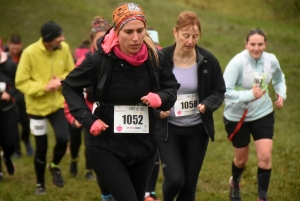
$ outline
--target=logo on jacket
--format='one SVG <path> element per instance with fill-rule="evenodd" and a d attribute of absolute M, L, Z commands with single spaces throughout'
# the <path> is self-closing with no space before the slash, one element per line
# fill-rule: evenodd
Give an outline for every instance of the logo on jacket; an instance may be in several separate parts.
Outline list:
<path fill-rule="evenodd" d="M 163 165 L 160 167 L 164 168 L 168 166 L 166 164 L 161 164 Z"/>

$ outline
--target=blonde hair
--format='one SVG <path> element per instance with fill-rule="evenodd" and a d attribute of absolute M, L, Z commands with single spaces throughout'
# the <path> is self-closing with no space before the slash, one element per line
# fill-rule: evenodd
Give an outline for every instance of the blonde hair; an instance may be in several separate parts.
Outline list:
<path fill-rule="evenodd" d="M 148 49 L 152 54 L 149 54 L 149 57 L 151 61 L 153 60 L 152 56 L 153 53 L 154 59 L 154 60 L 159 67 L 160 67 L 160 63 L 159 61 L 158 54 L 157 50 L 156 45 L 151 38 L 147 31 L 145 30 L 146 33 L 145 34 L 144 41 L 146 45 L 148 48 Z"/>

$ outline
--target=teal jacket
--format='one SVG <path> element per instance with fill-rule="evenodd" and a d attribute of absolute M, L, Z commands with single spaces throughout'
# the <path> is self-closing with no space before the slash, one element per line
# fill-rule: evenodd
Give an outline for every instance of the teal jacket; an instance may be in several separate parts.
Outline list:
<path fill-rule="evenodd" d="M 270 53 L 264 52 L 260 58 L 256 60 L 250 56 L 248 50 L 245 50 L 233 57 L 226 67 L 224 74 L 224 78 L 226 86 L 225 101 L 224 117 L 228 120 L 238 122 L 241 118 L 246 107 L 248 107 L 248 112 L 245 121 L 251 121 L 256 120 L 267 115 L 273 111 L 273 101 L 270 97 L 267 88 L 271 82 L 277 95 L 281 95 L 285 101 L 286 99 L 286 86 L 285 77 L 281 69 L 278 61 L 275 55 Z M 264 60 L 265 56 L 269 59 L 271 67 L 270 70 L 271 80 L 269 83 L 265 83 L 266 93 L 259 99 L 255 100 L 252 90 L 252 86 L 246 88 L 242 86 L 243 79 L 245 79 L 244 74 L 245 65 L 244 64 L 243 59 L 247 59 L 250 64 L 252 68 L 253 72 L 257 72 L 261 73 L 264 72 Z"/>

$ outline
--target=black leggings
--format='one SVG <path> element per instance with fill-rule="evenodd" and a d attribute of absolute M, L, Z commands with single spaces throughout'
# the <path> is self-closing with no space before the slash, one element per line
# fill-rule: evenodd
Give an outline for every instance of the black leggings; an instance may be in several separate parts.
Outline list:
<path fill-rule="evenodd" d="M 155 160 L 155 164 L 150 177 L 147 187 L 146 192 L 155 192 L 156 190 L 156 185 L 159 174 L 160 162 L 160 161 L 159 157 L 158 152 L 155 157 L 156 158 Z"/>
<path fill-rule="evenodd" d="M 208 136 L 204 128 L 203 124 L 195 125 L 197 126 L 185 127 L 176 126 L 169 123 L 169 133 L 167 141 L 158 141 L 158 148 L 162 166 L 163 170 L 164 179 L 163 184 L 163 201 L 173 201 L 177 195 L 177 201 L 194 201 L 195 199 L 197 182 L 198 182 L 198 177 L 200 172 L 207 148 L 208 144 Z"/>
<path fill-rule="evenodd" d="M 21 136 L 21 140 L 26 144 L 24 145 L 29 145 L 30 141 L 30 132 L 29 121 L 29 117 L 26 112 L 26 107 L 24 99 L 24 96 L 20 94 L 16 99 L 16 104 L 18 109 L 19 115 L 19 122 L 21 125 L 22 129 Z M 20 139 L 18 134 L 17 137 L 17 142 L 15 151 L 18 152 L 20 152 Z"/>
<path fill-rule="evenodd" d="M 13 153 L 15 148 L 15 145 L 17 141 L 18 131 L 18 114 L 17 109 L 18 108 L 14 107 L 7 111 L 0 112 L 0 146 L 2 147 L 4 155 L 3 156 L 4 158 L 9 159 Z M 1 162 L 0 165 L 1 167 Z"/>
<path fill-rule="evenodd" d="M 68 123 L 64 115 L 64 111 L 63 109 L 59 109 L 59 110 L 45 117 L 30 115 L 31 120 L 32 119 L 42 119 L 47 118 L 53 128 L 55 136 L 56 144 L 54 147 L 53 154 L 53 158 L 51 162 L 52 162 L 57 165 L 59 164 L 64 155 L 66 151 L 68 139 Z M 37 183 L 42 184 L 44 184 L 44 178 L 46 163 L 46 158 L 48 143 L 47 134 L 43 135 L 37 136 L 35 136 L 36 148 L 34 159 L 35 172 L 37 177 Z"/>
<path fill-rule="evenodd" d="M 69 128 L 70 142 L 70 147 L 71 155 L 72 159 L 74 159 L 78 158 L 78 155 L 82 140 L 82 132 L 82 128 L 76 128 L 69 124 Z M 86 169 L 91 169 L 91 166 L 88 159 L 87 155 L 86 146 L 83 147 L 85 147 L 84 149 L 86 161 Z M 84 135 L 90 134 L 88 133 L 87 133 L 86 129 L 83 129 L 84 131 Z"/>
<path fill-rule="evenodd" d="M 155 162 L 155 157 L 141 162 L 136 162 L 132 165 L 128 165 L 121 161 L 116 155 L 112 154 L 104 154 L 88 151 L 88 155 L 91 160 L 90 161 L 92 167 L 101 183 L 103 184 L 112 195 L 115 201 L 122 201 L 126 200 L 135 201 L 143 201 L 146 189 L 147 184 Z"/>

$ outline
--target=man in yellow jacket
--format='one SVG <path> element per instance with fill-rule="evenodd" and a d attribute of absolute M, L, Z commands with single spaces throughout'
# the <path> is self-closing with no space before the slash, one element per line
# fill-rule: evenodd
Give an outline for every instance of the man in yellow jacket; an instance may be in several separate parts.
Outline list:
<path fill-rule="evenodd" d="M 53 177 L 53 183 L 58 187 L 63 187 L 64 182 L 58 165 L 63 157 L 67 148 L 68 136 L 68 124 L 64 114 L 64 99 L 61 93 L 61 82 L 70 71 L 74 69 L 74 62 L 68 44 L 64 42 L 64 38 L 61 27 L 53 21 L 49 21 L 41 27 L 41 38 L 36 42 L 28 46 L 23 52 L 17 69 L 15 81 L 16 87 L 25 95 L 26 111 L 30 118 L 30 129 L 35 138 L 36 146 L 34 161 L 34 165 L 37 183 L 36 186 L 36 194 L 45 194 L 45 170 L 46 166 L 47 140 L 47 119 L 48 119 L 54 131 L 56 140 L 56 144 L 53 151 L 53 158 L 49 166 L 51 172 Z"/>

